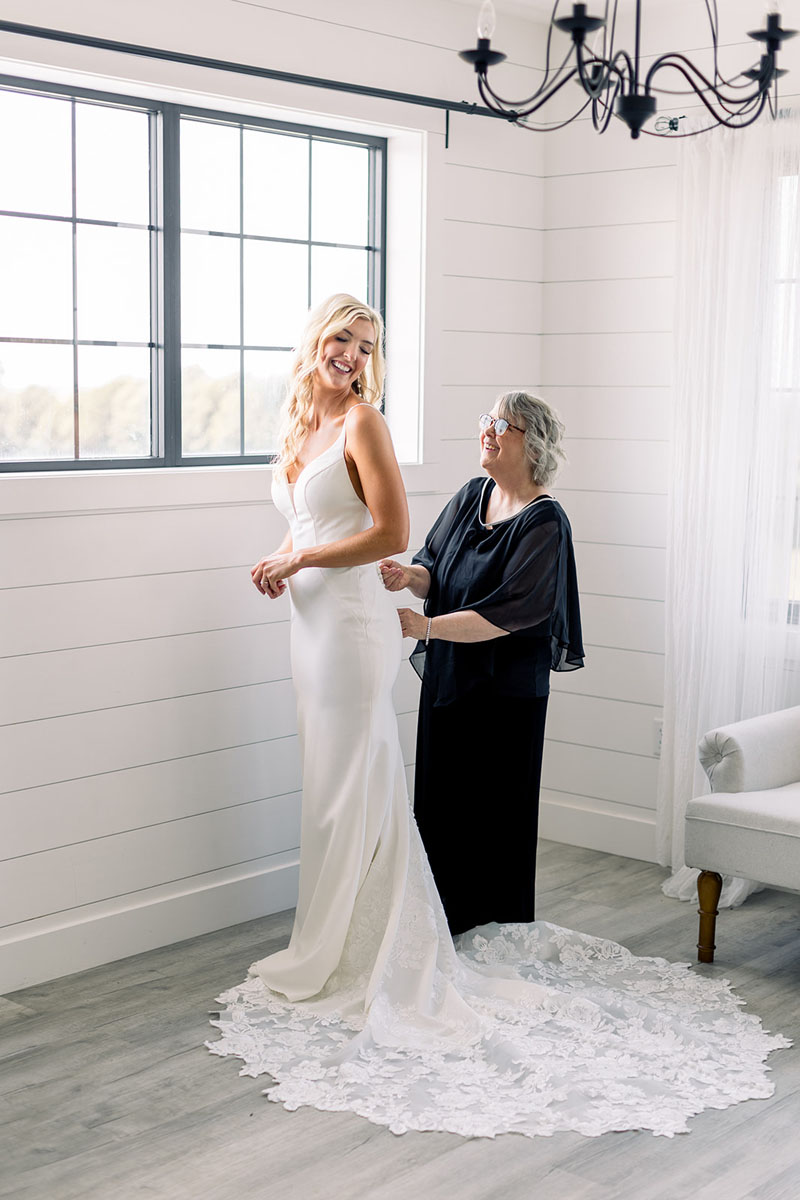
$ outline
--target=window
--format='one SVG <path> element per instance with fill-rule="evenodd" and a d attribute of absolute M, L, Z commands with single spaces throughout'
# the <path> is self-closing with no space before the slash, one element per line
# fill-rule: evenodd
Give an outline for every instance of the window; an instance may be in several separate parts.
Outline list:
<path fill-rule="evenodd" d="M 0 470 L 261 462 L 273 455 L 289 358 L 309 306 L 334 291 L 349 291 L 383 309 L 383 277 L 385 140 L 378 138 L 55 87 L 34 91 L 17 80 L 0 79 L 0 261 L 4 263 L 0 305 Z"/>

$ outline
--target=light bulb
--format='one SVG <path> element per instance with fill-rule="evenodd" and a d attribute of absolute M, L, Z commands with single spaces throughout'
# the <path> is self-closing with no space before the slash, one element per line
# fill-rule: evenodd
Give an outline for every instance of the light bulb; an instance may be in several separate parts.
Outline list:
<path fill-rule="evenodd" d="M 496 25 L 496 15 L 494 5 L 492 0 L 484 0 L 479 13 L 477 29 L 479 39 L 490 40 L 494 33 Z"/>

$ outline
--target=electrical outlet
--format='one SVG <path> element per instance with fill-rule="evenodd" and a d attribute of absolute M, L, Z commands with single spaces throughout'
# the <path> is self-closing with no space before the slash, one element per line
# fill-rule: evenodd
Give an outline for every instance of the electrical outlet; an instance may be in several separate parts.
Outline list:
<path fill-rule="evenodd" d="M 660 717 L 653 720 L 653 755 L 660 758 L 662 745 L 663 721 Z"/>

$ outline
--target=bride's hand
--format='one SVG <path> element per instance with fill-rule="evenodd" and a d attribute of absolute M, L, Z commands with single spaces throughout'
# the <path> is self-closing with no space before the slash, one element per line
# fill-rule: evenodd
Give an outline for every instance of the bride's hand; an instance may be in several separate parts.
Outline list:
<path fill-rule="evenodd" d="M 260 560 L 251 570 L 252 581 L 260 593 L 273 599 L 278 598 L 286 589 L 285 580 L 300 569 L 300 564 L 297 556 L 291 553 L 275 553 Z"/>
<path fill-rule="evenodd" d="M 411 573 L 407 567 L 394 560 L 380 560 L 377 565 L 384 587 L 390 591 L 398 591 L 408 587 L 411 581 Z"/>
<path fill-rule="evenodd" d="M 410 608 L 399 608 L 397 611 L 403 637 L 409 637 L 419 640 L 423 640 L 426 635 L 428 620 L 425 616 Z"/>

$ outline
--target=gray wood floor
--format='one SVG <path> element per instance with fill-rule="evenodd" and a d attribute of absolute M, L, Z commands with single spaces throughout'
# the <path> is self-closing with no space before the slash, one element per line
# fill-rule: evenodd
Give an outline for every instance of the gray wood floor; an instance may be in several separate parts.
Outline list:
<path fill-rule="evenodd" d="M 670 1139 L 639 1133 L 609 1134 L 594 1140 L 570 1133 L 532 1140 L 517 1135 L 469 1140 L 446 1134 L 407 1134 L 399 1138 L 350 1114 L 327 1114 L 305 1109 L 290 1114 L 262 1097 L 265 1080 L 239 1078 L 239 1061 L 213 1059 L 201 1045 L 213 1032 L 205 1024 L 215 994 L 242 978 L 250 961 L 284 945 L 292 921 L 286 912 L 0 998 L 0 1197 L 21 1200 L 124 1200 L 141 1197 L 193 1200 L 239 1198 L 369 1200 L 670 1200 L 796 1200 L 800 1193 L 800 1055 L 793 1049 L 772 1056 L 775 1097 L 701 1115 L 691 1122 L 691 1133 Z M 539 917 L 620 941 L 637 953 L 693 960 L 696 931 L 695 907 L 666 899 L 659 890 L 664 871 L 641 862 L 546 842 L 540 849 Z M 721 912 L 717 931 L 718 963 L 701 971 L 728 977 L 766 1026 L 800 1041 L 800 896 L 767 891 L 753 896 L 741 910 Z"/>

